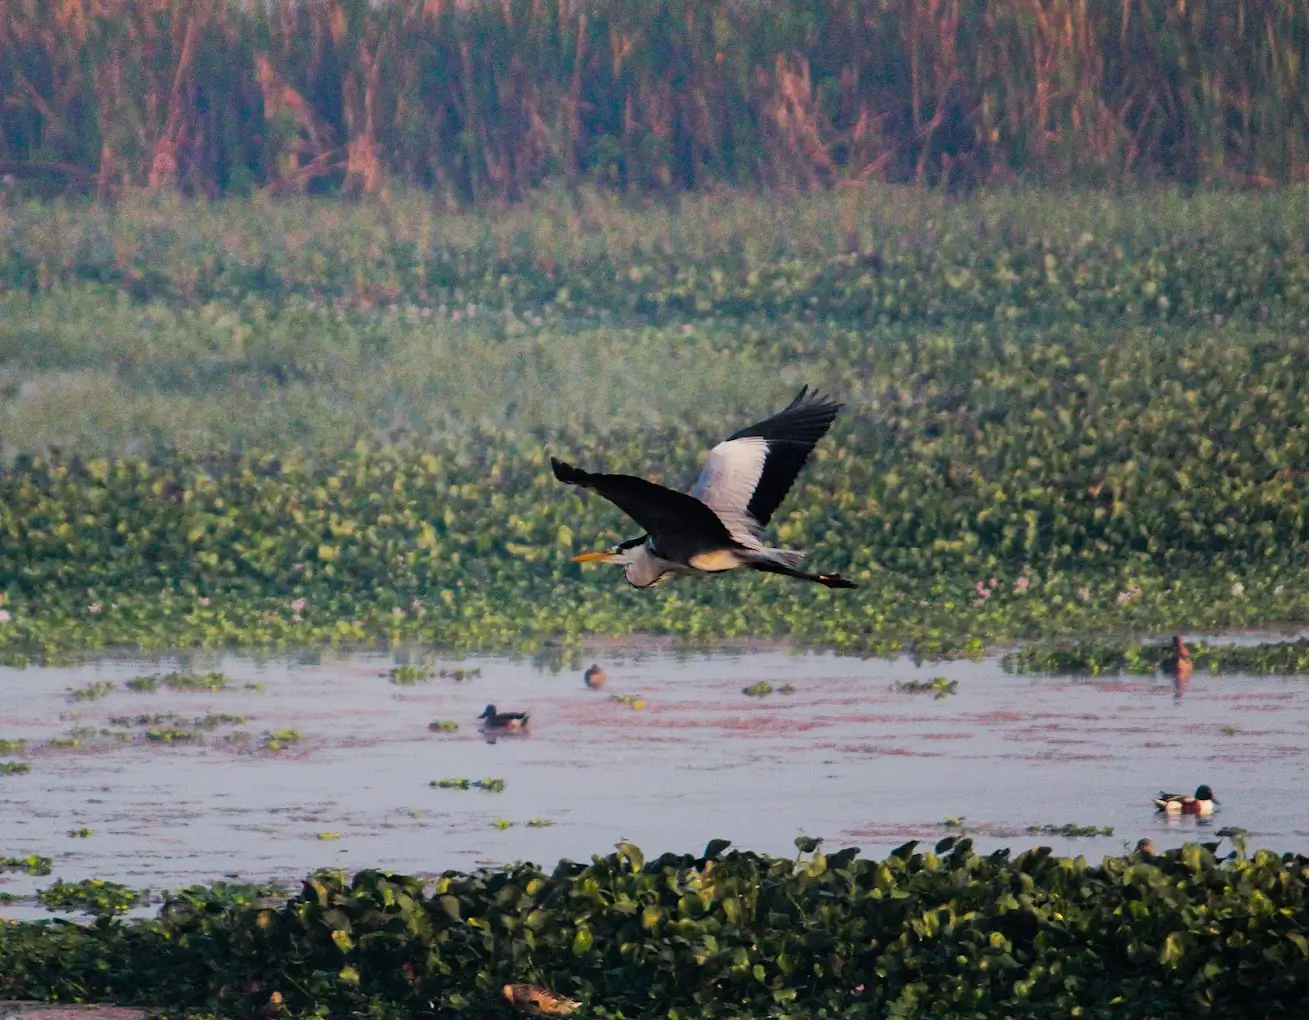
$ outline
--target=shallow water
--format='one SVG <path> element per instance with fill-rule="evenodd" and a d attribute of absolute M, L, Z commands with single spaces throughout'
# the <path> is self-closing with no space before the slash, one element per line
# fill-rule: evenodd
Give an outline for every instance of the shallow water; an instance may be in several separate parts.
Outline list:
<path fill-rule="evenodd" d="M 730 838 L 737 847 L 790 856 L 800 832 L 879 856 L 910 838 L 932 841 L 959 831 L 941 823 L 958 816 L 980 849 L 1042 845 L 1095 860 L 1149 835 L 1160 850 L 1235 824 L 1249 830 L 1250 845 L 1303 852 L 1309 832 L 1309 800 L 1300 795 L 1309 755 L 1309 682 L 1301 678 L 1196 675 L 1179 701 L 1165 677 L 1092 679 L 1010 676 L 993 660 L 931 664 L 764 651 L 688 655 L 658 651 L 597 653 L 610 678 L 602 692 L 585 688 L 580 670 L 555 673 L 526 662 L 492 658 L 439 662 L 439 667 L 480 667 L 481 676 L 401 687 L 388 682 L 391 653 L 300 656 L 261 662 L 239 655 L 214 655 L 191 667 L 223 669 L 233 689 L 212 693 L 131 693 L 121 683 L 133 675 L 177 669 L 183 659 L 105 659 L 74 668 L 0 669 L 0 739 L 27 738 L 27 751 L 1 753 L 0 760 L 31 762 L 31 774 L 0 776 L 0 856 L 43 854 L 56 860 L 51 878 L 0 873 L 0 891 L 27 893 L 54 881 L 96 877 L 159 890 L 230 875 L 297 885 L 315 867 L 377 867 L 419 874 L 525 858 L 549 866 L 563 856 L 585 860 L 626 838 L 650 853 L 700 851 L 710 838 Z M 69 749 L 49 744 L 75 727 L 106 728 L 111 716 L 170 712 L 189 717 L 216 712 L 249 716 L 245 724 L 204 733 L 199 744 L 146 742 L 140 725 L 131 744 L 91 735 Z M 1190 792 L 1204 781 L 1223 804 L 1212 820 L 1170 820 L 1155 812 L 1150 797 L 1161 788 Z M 529 734 L 485 741 L 475 719 L 487 702 L 532 713 Z M 935 676 L 958 680 L 957 693 L 940 699 L 892 690 L 894 682 Z M 1026 827 L 1067 823 L 1114 827 L 1113 837 L 1033 836 Z M 430 780 L 454 776 L 504 778 L 503 793 L 431 788 Z M 280 751 L 264 750 L 259 737 L 281 727 L 298 729 L 305 739 Z M 66 691 L 102 680 L 115 681 L 114 692 L 98 700 L 71 702 Z M 795 691 L 747 698 L 741 688 L 760 679 Z M 0 904 L 4 917 L 39 915 L 36 905 Z M 430 733 L 426 724 L 439 717 L 460 723 L 455 733 Z M 641 693 L 649 704 L 639 711 L 609 696 Z M 252 735 L 244 746 L 223 739 L 235 728 Z"/>

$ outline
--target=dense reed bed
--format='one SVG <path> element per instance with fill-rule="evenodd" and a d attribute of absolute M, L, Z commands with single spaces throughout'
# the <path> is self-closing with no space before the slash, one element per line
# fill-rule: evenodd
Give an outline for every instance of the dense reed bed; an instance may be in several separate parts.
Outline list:
<path fill-rule="evenodd" d="M 1108 184 L 1135 179 L 1268 185 L 1309 176 L 1309 9 L 1304 0 L 1234 0 L 1228 3 L 1180 3 L 1170 0 L 750 0 L 519 0 L 456 2 L 445 0 L 59 0 L 2 5 L 0 26 L 0 166 L 40 190 L 69 186 L 108 194 L 175 185 L 197 194 L 318 187 L 373 192 L 395 177 L 458 196 L 515 197 L 552 180 L 651 191 L 729 184 L 812 186 L 867 179 L 964 185 L 1015 180 Z"/>

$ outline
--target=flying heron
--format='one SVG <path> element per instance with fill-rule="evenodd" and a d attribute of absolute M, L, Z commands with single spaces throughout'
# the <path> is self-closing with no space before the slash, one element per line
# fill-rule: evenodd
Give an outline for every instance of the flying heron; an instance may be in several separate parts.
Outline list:
<path fill-rule="evenodd" d="M 602 562 L 624 565 L 626 580 L 636 588 L 646 588 L 680 573 L 700 574 L 719 573 L 742 567 L 789 576 L 835 588 L 858 587 L 838 574 L 804 572 L 796 569 L 804 554 L 800 551 L 768 548 L 761 535 L 818 441 L 827 433 L 841 405 L 808 390 L 807 385 L 784 410 L 761 422 L 738 431 L 713 448 L 690 495 L 630 475 L 587 472 L 551 457 L 554 476 L 562 482 L 592 489 L 620 508 L 647 532 L 604 551 L 573 556 L 575 563 Z"/>

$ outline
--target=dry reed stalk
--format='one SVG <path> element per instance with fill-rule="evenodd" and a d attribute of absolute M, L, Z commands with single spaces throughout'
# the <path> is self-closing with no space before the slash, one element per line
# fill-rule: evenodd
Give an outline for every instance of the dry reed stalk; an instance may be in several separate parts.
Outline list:
<path fill-rule="evenodd" d="M 1309 176 L 1309 0 L 1233 0 L 1224 4 L 1149 0 L 781 0 L 766 4 L 680 0 L 297 0 L 14 0 L 0 5 L 0 160 L 8 165 L 77 167 L 107 195 L 130 186 L 215 190 L 231 179 L 278 187 L 344 166 L 344 187 L 375 192 L 387 175 L 404 175 L 472 196 L 512 197 L 560 172 L 573 184 L 595 179 L 635 188 L 693 187 L 714 180 L 764 184 L 784 178 L 808 188 L 875 176 L 926 183 L 1033 175 L 1041 179 L 1117 181 L 1137 172 L 1189 181 L 1282 182 Z"/>

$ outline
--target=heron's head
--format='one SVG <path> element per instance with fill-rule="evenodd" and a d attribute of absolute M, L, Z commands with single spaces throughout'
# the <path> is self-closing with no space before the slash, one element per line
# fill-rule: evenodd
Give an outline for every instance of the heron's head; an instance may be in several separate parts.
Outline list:
<path fill-rule="evenodd" d="M 670 576 L 665 565 L 650 553 L 647 543 L 647 535 L 620 543 L 605 551 L 585 553 L 573 557 L 574 563 L 601 562 L 624 566 L 627 581 L 635 587 L 642 588 L 648 587 Z"/>
<path fill-rule="evenodd" d="M 603 551 L 583 553 L 573 557 L 573 561 L 579 563 L 597 562 L 610 563 L 624 566 L 640 562 L 645 556 L 644 544 L 646 540 L 646 535 L 641 537 L 623 542 Z"/>

